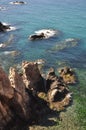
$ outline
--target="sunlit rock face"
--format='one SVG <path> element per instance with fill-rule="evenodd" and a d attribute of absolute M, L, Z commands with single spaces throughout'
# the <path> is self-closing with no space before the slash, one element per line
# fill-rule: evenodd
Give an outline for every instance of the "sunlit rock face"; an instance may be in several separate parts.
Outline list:
<path fill-rule="evenodd" d="M 35 62 L 24 62 L 22 63 L 23 75 L 23 80 L 25 84 L 27 87 L 27 88 L 32 89 L 36 91 L 44 91 L 44 82 L 43 77 L 42 77 L 38 68 L 38 64 Z"/>
<path fill-rule="evenodd" d="M 65 106 L 69 105 L 69 104 L 71 100 L 71 94 L 68 88 L 68 87 L 62 78 L 58 76 L 57 77 L 53 68 L 51 68 L 48 73 L 47 78 L 46 84 L 46 88 L 48 92 L 47 93 L 48 100 L 50 104 L 50 107 L 53 109 L 57 109 L 59 111 L 63 110 Z"/>
<path fill-rule="evenodd" d="M 60 76 L 64 79 L 62 80 L 67 84 L 75 84 L 77 80 L 74 72 L 73 69 L 72 69 L 69 67 L 62 67 L 64 68 L 60 68 L 59 71 Z"/>
<path fill-rule="evenodd" d="M 9 72 L 9 76 L 5 73 L 2 67 L 0 67 L 0 128 L 3 130 L 20 129 L 21 125 L 26 124 L 31 124 L 32 122 L 36 122 L 42 115 L 52 109 L 52 110 L 55 109 L 59 111 L 63 110 L 64 108 L 70 104 L 71 100 L 71 94 L 67 85 L 64 80 L 64 78 L 55 74 L 55 71 L 52 67 L 49 71 L 45 78 L 42 77 L 40 72 L 38 66 L 37 62 L 32 62 L 24 61 L 21 66 L 21 69 L 19 70 L 15 68 L 11 67 L 10 66 Z M 68 70 L 69 69 L 61 70 L 60 74 L 65 71 L 65 73 L 71 71 L 72 71 L 71 68 Z"/>

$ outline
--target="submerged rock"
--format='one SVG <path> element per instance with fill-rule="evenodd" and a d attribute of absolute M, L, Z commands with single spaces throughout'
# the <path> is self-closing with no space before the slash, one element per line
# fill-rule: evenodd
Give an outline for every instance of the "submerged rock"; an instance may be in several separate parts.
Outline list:
<path fill-rule="evenodd" d="M 69 48 L 74 47 L 79 43 L 80 39 L 72 38 L 68 38 L 70 39 L 67 39 L 63 41 L 60 42 L 51 49 L 53 51 L 58 51 Z"/>
<path fill-rule="evenodd" d="M 6 8 L 1 6 L 0 7 L 0 11 L 2 11 L 6 10 Z"/>
<path fill-rule="evenodd" d="M 20 52 L 15 50 L 13 51 L 5 51 L 0 54 L 1 55 L 5 56 L 3 55 L 7 56 L 11 56 L 14 57 L 19 55 L 20 53 Z"/>
<path fill-rule="evenodd" d="M 15 35 L 11 34 L 6 42 L 0 43 L 0 48 L 4 48 L 7 47 L 13 42 L 14 36 Z"/>

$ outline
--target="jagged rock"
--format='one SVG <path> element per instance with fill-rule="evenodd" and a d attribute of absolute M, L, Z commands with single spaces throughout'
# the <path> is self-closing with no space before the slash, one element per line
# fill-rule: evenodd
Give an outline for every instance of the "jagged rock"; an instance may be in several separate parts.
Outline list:
<path fill-rule="evenodd" d="M 47 75 L 46 80 L 46 90 L 48 91 L 50 88 L 50 86 L 57 78 L 55 74 L 55 70 L 52 68 L 51 67 Z"/>
<path fill-rule="evenodd" d="M 15 105 L 15 111 L 17 115 L 18 113 L 19 117 L 21 117 L 22 119 L 29 120 L 30 119 L 32 114 L 31 113 L 31 107 L 33 106 L 29 106 L 32 104 L 31 101 L 32 100 L 30 96 L 26 91 L 26 87 L 22 79 L 22 78 L 17 72 L 15 68 L 10 68 L 10 72 L 9 77 L 11 84 L 11 85 L 14 89 L 15 95 L 13 98 L 11 104 L 13 108 Z"/>
<path fill-rule="evenodd" d="M 14 92 L 13 88 L 11 88 L 11 85 L 7 75 L 5 73 L 1 67 L 0 68 L 0 129 L 3 129 L 7 124 L 11 119 L 12 121 L 12 117 L 13 115 L 9 107 L 9 103 L 12 98 L 13 98 Z"/>
<path fill-rule="evenodd" d="M 28 89 L 26 87 L 22 79 L 22 78 L 17 72 L 15 68 L 10 68 L 10 70 L 9 79 L 8 77 L 5 73 L 1 67 L 0 70 L 0 127 L 2 130 L 7 129 L 5 130 L 10 130 L 10 127 L 13 127 L 15 123 L 15 128 L 16 126 L 17 120 L 22 123 L 26 122 L 31 123 L 33 121 L 37 120 L 36 117 L 38 117 L 38 116 L 41 112 L 42 111 L 41 102 L 39 98 L 34 96 L 32 92 Z M 44 104 L 45 106 L 45 103 Z"/>
<path fill-rule="evenodd" d="M 4 97 L 8 97 L 6 98 L 11 99 L 13 96 L 14 92 L 12 88 L 8 77 L 2 68 L 0 66 L 0 96 Z"/>
<path fill-rule="evenodd" d="M 53 68 L 51 68 L 47 76 L 46 81 L 46 86 L 44 86 L 44 80 L 40 73 L 39 69 L 38 68 L 38 64 L 35 62 L 27 62 L 27 61 L 22 63 L 22 71 L 20 75 L 17 71 L 17 69 L 11 67 L 9 71 L 9 79 L 8 77 L 2 68 L 0 66 L 0 129 L 3 130 L 10 130 L 21 129 L 20 127 L 24 124 L 30 123 L 28 124 L 30 124 L 38 120 L 42 115 L 50 110 L 49 107 L 53 109 L 62 110 L 63 110 L 65 106 L 69 105 L 69 104 L 71 100 L 71 94 L 69 90 L 67 85 L 64 82 L 63 78 L 57 76 Z M 65 70 L 65 74 L 67 71 L 69 70 Z"/>
<path fill-rule="evenodd" d="M 27 87 L 27 88 L 32 89 L 36 91 L 45 91 L 44 88 L 44 82 L 43 77 L 42 77 L 38 68 L 38 64 L 34 62 L 24 62 L 22 63 L 23 73 L 23 80 L 25 84 Z"/>
<path fill-rule="evenodd" d="M 9 25 L 5 25 L 0 22 L 0 32 L 4 32 L 8 29 L 10 29 L 10 26 Z"/>
<path fill-rule="evenodd" d="M 47 91 L 48 89 L 47 97 L 50 104 L 50 106 L 52 106 L 58 110 L 60 109 L 60 110 L 64 108 L 65 105 L 66 107 L 66 104 L 68 105 L 68 103 L 64 103 L 61 103 L 65 101 L 63 100 L 67 97 L 65 96 L 70 93 L 68 88 L 66 84 L 64 83 L 63 79 L 57 76 L 56 76 L 55 72 L 53 68 L 52 67 L 49 71 L 47 78 L 47 79 L 46 83 L 47 81 L 46 85 Z M 70 102 L 71 99 L 69 98 L 68 97 L 69 101 L 67 99 L 67 102 Z M 57 104 L 59 105 L 56 105 Z"/>
<path fill-rule="evenodd" d="M 69 67 L 66 67 L 59 69 L 59 71 L 58 71 L 60 75 L 63 79 L 66 84 L 75 84 L 76 83 L 76 79 L 74 71 Z"/>
<path fill-rule="evenodd" d="M 66 107 L 70 104 L 72 100 L 72 96 L 70 95 L 73 93 L 70 93 L 66 94 L 66 95 L 62 100 L 57 102 L 53 102 L 50 104 L 50 108 L 54 110 L 54 109 L 58 111 L 61 111 L 65 109 L 65 107 Z"/>

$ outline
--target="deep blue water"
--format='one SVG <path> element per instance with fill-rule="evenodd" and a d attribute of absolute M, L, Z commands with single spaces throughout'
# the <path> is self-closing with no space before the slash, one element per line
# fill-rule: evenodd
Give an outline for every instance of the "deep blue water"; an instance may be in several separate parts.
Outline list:
<path fill-rule="evenodd" d="M 7 41 L 9 39 L 10 35 L 13 35 L 13 39 L 12 44 L 5 48 L 4 49 L 0 48 L 0 64 L 5 65 L 3 66 L 8 66 L 12 65 L 16 63 L 20 63 L 24 60 L 28 60 L 28 61 L 40 59 L 45 59 L 46 63 L 45 68 L 54 67 L 58 67 L 60 63 L 58 62 L 61 62 L 69 65 L 75 68 L 82 68 L 86 69 L 86 0 L 29 0 L 31 1 L 26 0 L 24 1 L 28 3 L 25 5 L 12 5 L 8 3 L 12 0 L 0 0 L 0 6 L 7 8 L 5 9 L 7 10 L 0 11 L 0 21 L 3 22 L 10 24 L 15 27 L 16 27 L 16 30 L 4 33 L 0 33 L 0 43 Z M 40 30 L 42 29 L 52 29 L 59 30 L 63 33 L 59 36 L 61 37 L 56 37 L 56 36 L 49 39 L 44 40 L 30 41 L 27 37 L 35 32 L 34 31 Z M 64 49 L 60 51 L 50 51 L 52 47 L 59 43 L 58 42 L 62 41 L 68 38 L 77 38 L 81 39 L 77 46 Z M 4 54 L 5 51 L 13 51 L 16 50 L 20 52 L 20 54 L 14 57 L 13 56 Z"/>

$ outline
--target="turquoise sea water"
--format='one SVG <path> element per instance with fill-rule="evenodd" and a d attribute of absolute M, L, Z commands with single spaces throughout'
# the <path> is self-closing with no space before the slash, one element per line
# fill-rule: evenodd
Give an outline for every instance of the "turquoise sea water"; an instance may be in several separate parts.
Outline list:
<path fill-rule="evenodd" d="M 24 5 L 12 5 L 8 3 L 12 1 L 10 0 L 0 0 L 0 6 L 6 8 L 6 10 L 4 10 L 0 11 L 0 21 L 3 22 L 10 24 L 15 27 L 16 27 L 16 30 L 8 32 L 4 34 L 0 34 L 0 43 L 4 42 L 8 40 L 11 34 L 15 37 L 14 38 L 12 42 L 8 47 L 4 48 L 5 49 L 0 48 L 0 56 L 1 56 L 0 60 L 1 63 L 7 65 L 10 60 L 12 64 L 15 63 L 19 63 L 23 61 L 24 60 L 28 60 L 45 59 L 46 61 L 46 66 L 48 67 L 52 66 L 56 67 L 57 66 L 59 61 L 68 63 L 71 66 L 77 68 L 86 68 L 86 0 L 48 0 L 29 0 L 31 1 L 26 0 L 24 1 L 28 3 Z M 42 29 L 51 29 L 60 30 L 62 33 L 60 37 L 53 37 L 49 39 L 45 40 L 38 40 L 33 42 L 29 40 L 28 41 L 28 36 L 35 33 L 33 32 Z M 77 46 L 59 51 L 48 51 L 54 46 L 59 43 L 58 42 L 68 38 L 77 38 L 81 39 Z M 13 51 L 16 50 L 20 52 L 21 53 L 17 56 L 13 57 L 9 55 L 4 55 L 5 50 L 6 51 Z M 4 56 L 4 60 L 3 62 L 3 58 Z"/>
<path fill-rule="evenodd" d="M 44 68 L 46 70 L 50 68 L 50 67 L 54 67 L 56 68 L 67 65 L 73 67 L 76 71 L 79 83 L 76 85 L 77 87 L 73 86 L 72 90 L 74 93 L 74 99 L 79 104 L 75 107 L 77 110 L 77 117 L 79 120 L 79 125 L 84 127 L 80 130 L 86 130 L 86 102 L 85 104 L 86 98 L 86 46 L 86 0 L 23 0 L 28 3 L 24 5 L 12 5 L 8 3 L 11 1 L 15 1 L 13 0 L 0 0 L 0 7 L 4 7 L 7 9 L 5 10 L 0 10 L 0 21 L 6 23 L 7 23 L 16 28 L 16 30 L 4 33 L 0 33 L 0 45 L 5 42 L 5 43 L 9 41 L 10 38 L 12 43 L 7 46 L 4 48 L 0 48 L 0 64 L 8 70 L 9 67 L 14 65 L 15 64 L 20 63 L 24 60 L 32 61 L 38 59 L 42 59 L 46 60 Z M 61 31 L 61 35 L 59 37 L 57 36 L 47 39 L 41 40 L 31 41 L 28 39 L 29 35 L 34 34 L 34 31 L 40 30 L 43 29 L 52 29 L 59 30 Z M 80 39 L 80 40 L 76 46 L 72 46 L 70 43 L 70 47 L 66 46 L 64 49 L 57 51 L 51 50 L 57 45 L 61 43 L 66 39 L 70 39 L 68 38 L 76 38 Z M 11 51 L 18 51 L 18 55 L 14 56 L 8 53 Z M 79 130 L 78 128 L 78 124 L 77 126 L 77 130 Z"/>

